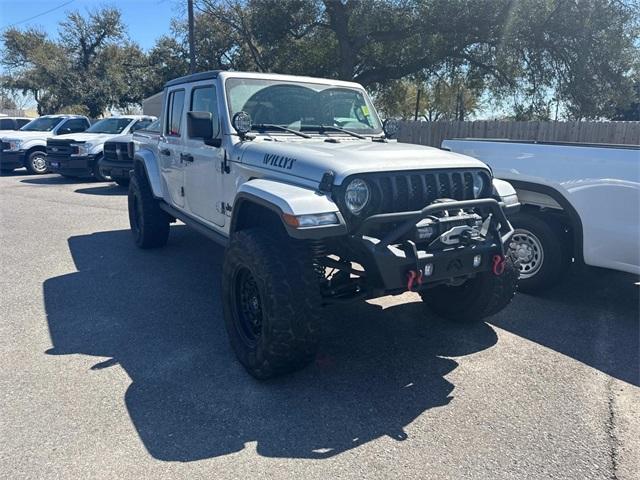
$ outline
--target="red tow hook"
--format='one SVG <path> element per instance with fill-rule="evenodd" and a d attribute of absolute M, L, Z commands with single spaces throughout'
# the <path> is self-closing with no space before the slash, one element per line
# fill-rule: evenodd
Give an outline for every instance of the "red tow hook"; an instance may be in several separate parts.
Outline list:
<path fill-rule="evenodd" d="M 494 275 L 499 276 L 504 272 L 505 266 L 505 257 L 501 255 L 494 255 L 493 258 L 492 267 L 492 271 Z"/>
<path fill-rule="evenodd" d="M 409 291 L 413 291 L 414 283 L 418 285 L 422 285 L 423 274 L 422 271 L 418 271 L 410 270 L 407 275 L 408 279 L 407 284 L 407 290 Z"/>

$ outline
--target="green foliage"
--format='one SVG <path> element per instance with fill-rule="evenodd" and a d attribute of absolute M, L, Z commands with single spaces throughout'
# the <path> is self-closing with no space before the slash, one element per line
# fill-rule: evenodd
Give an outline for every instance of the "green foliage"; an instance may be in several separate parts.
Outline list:
<path fill-rule="evenodd" d="M 640 51 L 640 0 L 196 0 L 195 30 L 196 70 L 227 69 L 287 73 L 358 81 L 373 92 L 386 115 L 407 118 L 414 116 L 417 91 L 422 92 L 418 112 L 428 120 L 465 118 L 480 109 L 480 99 L 517 119 L 548 119 L 560 116 L 573 119 L 630 118 L 637 114 L 638 95 L 637 80 Z M 41 114 L 83 104 L 94 117 L 111 108 L 128 109 L 159 90 L 167 80 L 189 73 L 188 27 L 185 19 L 174 19 L 171 32 L 161 37 L 147 53 L 128 40 L 118 9 L 104 8 L 82 15 L 73 11 L 60 25 L 58 40 L 34 29 L 8 29 L 1 34 L 5 49 L 0 60 L 7 73 L 2 86 L 34 96 Z"/>

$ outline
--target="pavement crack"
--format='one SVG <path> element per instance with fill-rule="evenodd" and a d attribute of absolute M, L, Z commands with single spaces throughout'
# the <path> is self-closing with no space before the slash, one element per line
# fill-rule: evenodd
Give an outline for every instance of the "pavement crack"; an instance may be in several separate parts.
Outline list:
<path fill-rule="evenodd" d="M 609 478 L 612 480 L 619 480 L 618 474 L 619 462 L 619 454 L 620 442 L 617 436 L 617 422 L 615 404 L 615 395 L 613 390 L 614 384 L 614 378 L 609 378 L 606 383 L 607 401 L 607 407 L 608 409 L 606 423 L 606 428 L 609 447 L 608 451 L 611 473 Z"/>

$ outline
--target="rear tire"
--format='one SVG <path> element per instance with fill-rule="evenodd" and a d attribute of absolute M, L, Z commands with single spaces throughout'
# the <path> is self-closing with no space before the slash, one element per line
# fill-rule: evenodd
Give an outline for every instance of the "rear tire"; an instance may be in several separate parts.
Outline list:
<path fill-rule="evenodd" d="M 512 256 L 518 261 L 520 272 L 519 290 L 525 292 L 536 292 L 550 288 L 561 281 L 571 262 L 570 238 L 563 229 L 561 224 L 553 219 L 526 212 L 520 212 L 512 217 L 510 221 L 514 229 L 514 233 L 510 240 L 509 248 Z"/>
<path fill-rule="evenodd" d="M 267 379 L 303 368 L 315 359 L 317 347 L 321 304 L 320 289 L 312 267 L 311 255 L 304 243 L 292 240 L 284 235 L 260 228 L 238 231 L 232 238 L 225 255 L 222 278 L 222 293 L 225 324 L 232 347 L 241 363 L 251 375 L 259 379 Z"/>
<path fill-rule="evenodd" d="M 168 240 L 170 225 L 170 216 L 160 208 L 158 200 L 154 198 L 150 187 L 146 177 L 140 178 L 136 173 L 131 179 L 129 186 L 128 199 L 128 207 L 130 224 L 136 245 L 140 248 L 145 249 L 156 248 L 164 246 Z"/>
<path fill-rule="evenodd" d="M 433 312 L 442 317 L 453 321 L 470 323 L 482 321 L 482 319 L 497 313 L 506 307 L 512 300 L 516 291 L 518 282 L 518 269 L 508 256 L 505 260 L 505 267 L 503 273 L 498 276 L 490 272 L 483 272 L 459 286 L 439 286 L 419 292 L 423 301 Z"/>
<path fill-rule="evenodd" d="M 42 175 L 48 173 L 49 171 L 45 161 L 46 157 L 46 153 L 41 151 L 35 151 L 30 153 L 27 157 L 25 162 L 25 166 L 28 172 L 32 174 Z"/>

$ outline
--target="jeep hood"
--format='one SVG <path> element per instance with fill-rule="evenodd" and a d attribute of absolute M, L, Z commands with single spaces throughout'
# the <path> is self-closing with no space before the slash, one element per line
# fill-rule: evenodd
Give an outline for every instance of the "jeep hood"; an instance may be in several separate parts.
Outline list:
<path fill-rule="evenodd" d="M 258 139 L 251 142 L 246 142 L 240 147 L 243 153 L 240 162 L 259 168 L 319 181 L 325 172 L 332 170 L 335 174 L 335 183 L 340 185 L 347 176 L 359 173 L 371 172 L 458 168 L 488 168 L 484 163 L 471 157 L 426 146 L 393 142 L 384 143 L 367 140 L 343 140 L 339 143 L 330 143 L 323 140 L 309 139 L 297 141 L 266 141 Z"/>

